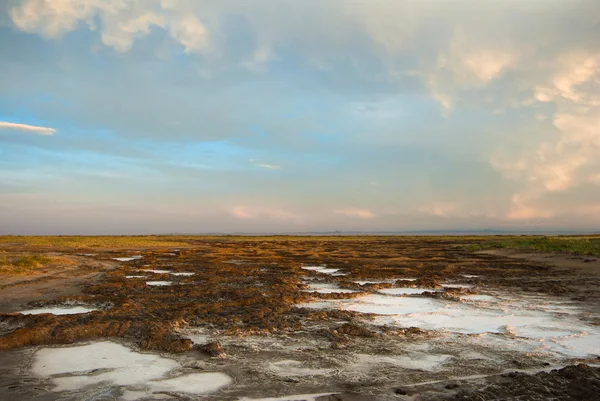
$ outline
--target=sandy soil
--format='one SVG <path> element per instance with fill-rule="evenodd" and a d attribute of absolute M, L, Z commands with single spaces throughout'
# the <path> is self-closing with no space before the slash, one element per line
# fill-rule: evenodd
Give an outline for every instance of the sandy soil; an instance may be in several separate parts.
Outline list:
<path fill-rule="evenodd" d="M 61 297 L 82 295 L 86 285 L 96 282 L 103 277 L 103 273 L 115 269 L 119 264 L 115 262 L 99 261 L 92 261 L 84 257 L 69 255 L 68 260 L 73 264 L 48 266 L 33 274 L 21 275 L 3 275 L 0 280 L 0 313 L 8 313 L 27 304 L 43 301 L 49 301 Z"/>
<path fill-rule="evenodd" d="M 530 347 L 532 343 L 509 329 L 483 334 L 475 329 L 492 309 L 486 303 L 470 324 L 457 331 L 418 327 L 379 322 L 386 316 L 362 313 L 363 300 L 416 302 L 470 312 L 469 296 L 507 300 L 501 308 L 525 309 L 526 315 L 549 324 L 564 318 L 565 326 L 580 326 L 592 330 L 600 326 L 599 261 L 555 255 L 526 254 L 507 251 L 473 253 L 464 249 L 469 240 L 402 237 L 334 240 L 197 240 L 184 249 L 99 250 L 92 256 L 82 256 L 76 251 L 62 253 L 78 263 L 23 277 L 1 277 L 0 289 L 0 399 L 34 400 L 85 399 L 160 399 L 292 399 L 292 394 L 337 394 L 296 399 L 359 400 L 525 399 L 548 399 L 548 395 L 533 393 L 531 383 L 540 383 L 558 399 L 594 398 L 600 377 L 594 365 L 600 362 L 599 356 Z M 93 380 L 113 367 L 77 373 L 75 361 L 73 371 L 45 376 L 34 369 L 43 350 L 95 344 L 109 341 L 145 355 L 161 355 L 166 365 L 178 365 L 167 376 L 177 378 L 200 372 L 221 373 L 231 378 L 231 384 L 209 394 L 189 394 L 157 388 Z M 67 315 L 26 315 L 17 312 L 34 308 L 88 306 L 99 309 L 90 313 Z M 92 381 L 97 384 L 57 390 L 63 378 Z M 581 363 L 592 365 L 541 375 L 534 373 Z M 497 390 L 513 380 L 522 391 L 502 394 Z M 404 296 L 388 295 L 384 292 L 401 293 L 406 288 L 428 291 Z M 575 393 L 571 386 L 575 379 L 584 393 Z M 114 258 L 137 257 L 124 262 Z M 152 287 L 148 282 L 169 283 Z"/>
<path fill-rule="evenodd" d="M 600 275 L 600 259 L 592 256 L 565 255 L 534 252 L 526 252 L 510 249 L 496 249 L 478 252 L 478 253 L 526 260 L 534 262 L 548 264 L 557 269 L 565 269 L 570 270 L 574 269 L 581 273 L 596 275 Z"/>

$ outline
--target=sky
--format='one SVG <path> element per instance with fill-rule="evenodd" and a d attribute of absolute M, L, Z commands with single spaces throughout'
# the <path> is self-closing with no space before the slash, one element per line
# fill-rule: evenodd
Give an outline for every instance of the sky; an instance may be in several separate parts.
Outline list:
<path fill-rule="evenodd" d="M 0 0 L 0 234 L 101 234 L 443 230 L 598 230 L 600 226 L 600 11 L 597 0 L 414 0 Z"/>

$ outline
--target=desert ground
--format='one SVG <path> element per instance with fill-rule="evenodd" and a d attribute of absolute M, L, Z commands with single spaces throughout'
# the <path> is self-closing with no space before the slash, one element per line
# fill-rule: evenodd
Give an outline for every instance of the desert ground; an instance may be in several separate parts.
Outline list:
<path fill-rule="evenodd" d="M 259 236 L 34 237 L 0 236 L 0 400 L 8 400 L 349 400 L 600 400 L 600 236 L 554 238 L 535 237 L 403 236 Z"/>

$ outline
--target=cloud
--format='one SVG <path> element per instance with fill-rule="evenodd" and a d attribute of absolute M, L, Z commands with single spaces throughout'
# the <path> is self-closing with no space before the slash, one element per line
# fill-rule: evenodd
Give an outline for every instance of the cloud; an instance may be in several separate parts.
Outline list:
<path fill-rule="evenodd" d="M 24 0 L 18 5 L 10 9 L 10 17 L 15 26 L 24 32 L 37 33 L 48 39 L 57 39 L 78 28 L 82 22 L 92 31 L 99 30 L 102 43 L 122 53 L 129 51 L 136 40 L 148 36 L 153 28 L 159 28 L 168 32 L 171 38 L 184 47 L 186 53 L 200 52 L 207 48 L 209 43 L 208 28 L 193 14 L 187 13 L 185 8 L 177 6 L 178 2 L 153 0 L 63 0 L 57 1 L 35 0 Z"/>
<path fill-rule="evenodd" d="M 32 125 L 16 123 L 3 121 L 0 121 L 0 129 L 5 129 L 23 131 L 41 135 L 54 135 L 57 131 L 56 129 L 52 128 Z"/>
<path fill-rule="evenodd" d="M 280 169 L 281 167 L 282 166 L 264 163 L 262 163 L 257 159 L 250 159 L 248 160 L 251 164 L 252 162 L 255 166 L 267 169 Z"/>
<path fill-rule="evenodd" d="M 0 108 L 13 117 L 24 113 L 50 125 L 78 127 L 87 149 L 102 147 L 124 155 L 146 154 L 144 163 L 159 171 L 180 196 L 191 189 L 186 179 L 200 173 L 191 168 L 181 177 L 164 166 L 208 166 L 199 181 L 218 205 L 224 193 L 235 193 L 236 199 L 247 199 L 257 191 L 280 206 L 240 206 L 222 213 L 241 226 L 248 220 L 304 221 L 313 218 L 312 210 L 322 210 L 318 222 L 324 226 L 388 224 L 367 209 L 341 208 L 343 198 L 355 205 L 370 205 L 381 217 L 408 211 L 416 220 L 446 223 L 478 215 L 515 222 L 538 218 L 559 222 L 579 200 L 583 206 L 598 201 L 585 186 L 597 189 L 600 154 L 600 58 L 596 28 L 600 22 L 594 1 L 529 2 L 521 7 L 506 1 L 467 2 L 322 0 L 317 6 L 309 2 L 222 0 L 11 0 L 10 17 L 15 29 L 4 28 L 0 51 L 10 63 L 0 63 Z M 42 152 L 74 152 L 66 131 Z M 186 146 L 204 142 L 227 143 L 209 148 Z M 10 152 L 3 146 L 0 162 L 5 167 Z M 255 174 L 260 167 L 278 174 Z M 101 131 L 93 141 L 86 135 Z M 285 181 L 272 182 L 285 173 Z"/>
<path fill-rule="evenodd" d="M 258 164 L 257 166 L 269 169 L 280 169 L 281 167 L 282 166 L 267 164 Z"/>
<path fill-rule="evenodd" d="M 356 218 L 367 219 L 376 217 L 376 214 L 367 209 L 341 209 L 337 210 L 334 210 L 334 214 L 342 215 L 347 217 Z"/>
<path fill-rule="evenodd" d="M 245 220 L 261 220 L 265 219 L 270 220 L 275 220 L 287 222 L 291 222 L 297 224 L 302 223 L 303 219 L 301 216 L 281 209 L 262 206 L 234 206 L 230 211 L 231 215 L 238 219 Z"/>
<path fill-rule="evenodd" d="M 422 205 L 417 208 L 418 211 L 425 214 L 428 214 L 440 217 L 449 217 L 454 215 L 457 213 L 458 207 L 455 203 L 441 202 L 434 202 L 428 204 Z"/>

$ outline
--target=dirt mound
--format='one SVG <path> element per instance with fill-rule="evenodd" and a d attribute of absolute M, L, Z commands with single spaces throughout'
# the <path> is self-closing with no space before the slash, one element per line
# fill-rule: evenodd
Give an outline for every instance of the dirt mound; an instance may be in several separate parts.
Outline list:
<path fill-rule="evenodd" d="M 541 372 L 534 375 L 516 372 L 502 375 L 491 378 L 483 389 L 471 392 L 462 391 L 446 400 L 453 401 L 522 400 L 586 400 L 591 401 L 600 399 L 600 368 L 591 367 L 585 364 L 579 364 L 548 372 Z"/>

